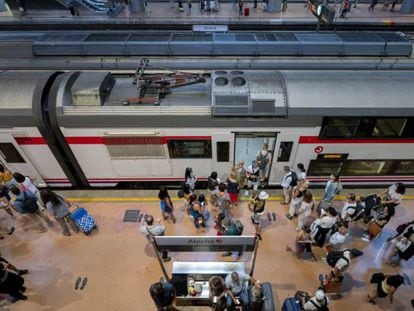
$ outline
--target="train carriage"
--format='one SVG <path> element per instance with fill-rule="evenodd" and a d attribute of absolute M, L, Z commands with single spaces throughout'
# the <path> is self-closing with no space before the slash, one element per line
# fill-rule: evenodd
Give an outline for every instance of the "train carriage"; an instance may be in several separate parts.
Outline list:
<path fill-rule="evenodd" d="M 54 186 L 95 187 L 123 185 L 176 184 L 182 182 L 185 168 L 191 166 L 203 182 L 212 171 L 217 171 L 221 177 L 227 176 L 233 164 L 243 159 L 248 166 L 264 143 L 268 144 L 273 156 L 269 176 L 269 184 L 278 186 L 283 177 L 283 165 L 295 166 L 302 162 L 308 170 L 309 179 L 315 184 L 323 183 L 332 172 L 339 172 L 346 185 L 382 185 L 395 180 L 414 183 L 414 103 L 414 71 L 214 71 L 203 83 L 192 84 L 173 89 L 156 103 L 145 102 L 125 104 L 140 95 L 131 77 L 114 75 L 107 72 L 59 72 L 39 73 L 5 72 L 0 74 L 0 86 L 7 80 L 9 86 L 2 87 L 0 110 L 7 117 L 0 121 L 0 160 L 13 170 L 36 175 L 42 183 Z M 9 142 L 31 167 L 22 167 L 4 146 Z M 24 115 L 14 109 L 13 98 L 18 98 L 25 110 Z"/>

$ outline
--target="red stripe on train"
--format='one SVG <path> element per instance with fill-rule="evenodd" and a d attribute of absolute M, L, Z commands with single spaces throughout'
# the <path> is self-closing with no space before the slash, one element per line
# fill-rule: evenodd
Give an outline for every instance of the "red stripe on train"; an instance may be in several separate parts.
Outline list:
<path fill-rule="evenodd" d="M 367 138 L 361 139 L 321 139 L 317 136 L 299 136 L 299 144 L 383 144 L 406 143 L 414 143 L 414 139 L 376 139 L 378 138 L 368 139 Z"/>

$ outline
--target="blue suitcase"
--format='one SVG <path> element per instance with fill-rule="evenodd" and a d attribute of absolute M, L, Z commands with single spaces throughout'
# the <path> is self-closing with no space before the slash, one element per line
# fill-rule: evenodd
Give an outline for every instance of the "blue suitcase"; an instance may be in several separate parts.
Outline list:
<path fill-rule="evenodd" d="M 293 297 L 288 297 L 284 302 L 282 306 L 282 311 L 301 311 L 301 304 L 299 300 Z"/>
<path fill-rule="evenodd" d="M 97 224 L 95 219 L 91 216 L 87 210 L 81 207 L 77 207 L 72 213 L 71 216 L 80 229 L 85 235 L 89 235 L 95 230 L 97 230 Z"/>

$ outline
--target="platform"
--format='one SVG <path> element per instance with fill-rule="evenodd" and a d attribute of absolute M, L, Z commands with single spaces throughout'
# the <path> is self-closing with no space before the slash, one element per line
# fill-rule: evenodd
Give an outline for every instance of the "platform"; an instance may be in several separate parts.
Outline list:
<path fill-rule="evenodd" d="M 46 233 L 39 233 L 28 218 L 18 216 L 16 221 L 10 219 L 5 211 L 0 213 L 0 220 L 3 225 L 15 224 L 17 232 L 1 241 L 0 251 L 4 257 L 20 268 L 28 268 L 30 273 L 25 277 L 26 281 L 28 300 L 18 302 L 11 306 L 1 301 L 0 308 L 16 311 L 59 310 L 132 310 L 138 306 L 140 310 L 156 310 L 148 293 L 149 284 L 158 281 L 162 274 L 153 250 L 139 230 L 139 224 L 121 222 L 126 209 L 139 209 L 143 212 L 153 214 L 156 218 L 161 217 L 156 191 L 125 190 L 121 191 L 98 190 L 93 191 L 61 191 L 64 195 L 88 209 L 98 222 L 99 231 L 93 235 L 74 234 L 70 237 L 62 236 L 57 224 Z M 406 199 L 379 238 L 369 243 L 361 239 L 363 224 L 352 223 L 347 247 L 356 247 L 364 251 L 364 255 L 355 261 L 345 275 L 342 298 L 332 297 L 331 310 L 353 310 L 357 304 L 360 310 L 410 310 L 410 300 L 414 298 L 412 286 L 402 286 L 395 295 L 392 306 L 386 299 L 378 299 L 378 306 L 373 306 L 365 301 L 366 292 L 372 288 L 368 281 L 372 273 L 380 271 L 387 273 L 405 272 L 412 277 L 414 273 L 414 261 L 405 262 L 398 268 L 391 268 L 384 263 L 390 246 L 384 240 L 394 234 L 394 230 L 400 223 L 414 219 L 413 189 L 408 189 Z M 313 291 L 318 287 L 318 273 L 329 273 L 330 267 L 323 262 L 299 261 L 285 251 L 286 245 L 294 246 L 296 220 L 290 221 L 285 217 L 287 208 L 279 204 L 281 190 L 270 190 L 271 197 L 266 205 L 266 211 L 277 213 L 277 222 L 269 221 L 264 217 L 263 239 L 260 243 L 254 276 L 264 282 L 268 281 L 272 284 L 275 301 L 279 307 L 286 297 L 291 296 L 298 290 Z M 166 222 L 166 235 L 215 235 L 211 220 L 204 232 L 196 230 L 184 211 L 182 201 L 174 198 L 177 224 Z M 248 235 L 254 232 L 246 202 L 244 201 L 231 212 L 245 224 L 244 234 Z M 224 261 L 220 254 L 197 253 L 196 261 Z M 194 261 L 194 255 L 171 253 L 174 262 Z M 84 290 L 74 290 L 74 283 L 79 276 L 89 278 Z M 381 189 L 357 189 L 357 195 L 376 193 Z M 209 310 L 209 307 L 179 307 L 184 311 Z M 317 257 L 323 256 L 323 250 L 314 248 Z M 338 211 L 342 206 L 342 201 L 334 201 Z M 311 189 L 316 196 L 320 195 L 321 189 Z M 173 262 L 168 262 L 167 267 L 171 272 Z M 344 189 L 342 196 L 352 190 Z M 175 197 L 176 191 L 170 190 L 171 195 Z M 246 261 L 249 257 L 243 256 L 241 260 Z M 226 259 L 235 262 L 236 258 Z"/>

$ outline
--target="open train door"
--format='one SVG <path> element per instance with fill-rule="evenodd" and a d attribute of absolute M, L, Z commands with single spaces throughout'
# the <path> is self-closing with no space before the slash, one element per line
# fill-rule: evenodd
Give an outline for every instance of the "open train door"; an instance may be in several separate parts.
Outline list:
<path fill-rule="evenodd" d="M 18 172 L 24 175 L 35 178 L 35 184 L 42 187 L 46 187 L 46 184 L 36 168 L 22 149 L 16 141 L 14 137 L 11 133 L 0 133 L 0 163 L 13 172 Z"/>
<path fill-rule="evenodd" d="M 272 156 L 269 165 L 268 163 L 269 168 L 267 172 L 267 177 L 269 177 L 271 173 L 272 165 L 277 134 L 276 132 L 237 132 L 235 134 L 234 163 L 237 164 L 240 160 L 244 160 L 246 170 L 249 165 L 251 165 L 252 161 L 257 159 L 258 152 L 262 150 L 263 146 L 265 143 L 268 145 L 268 149 Z"/>

